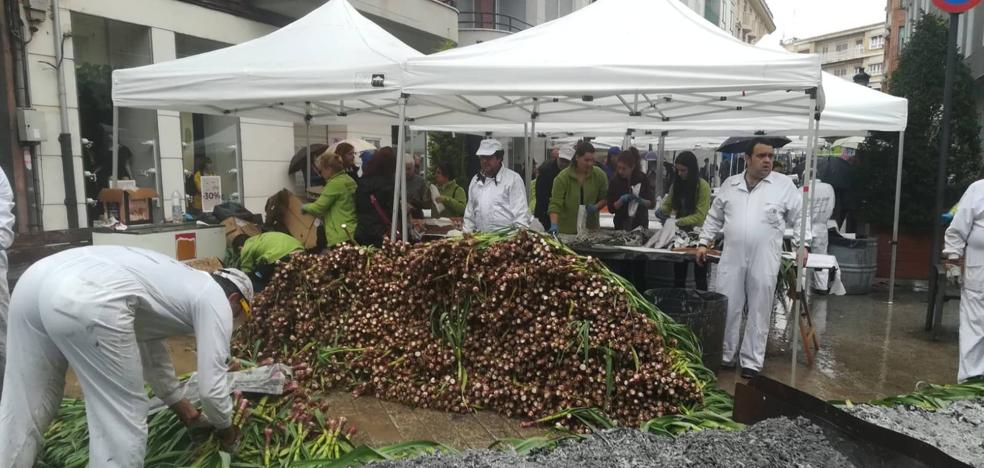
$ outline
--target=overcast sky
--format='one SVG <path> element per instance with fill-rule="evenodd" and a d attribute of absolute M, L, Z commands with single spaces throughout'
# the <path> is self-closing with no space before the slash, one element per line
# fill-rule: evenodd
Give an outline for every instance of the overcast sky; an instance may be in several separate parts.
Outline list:
<path fill-rule="evenodd" d="M 886 0 L 766 0 L 774 16 L 774 20 L 777 28 L 776 32 L 782 39 L 789 39 L 793 37 L 804 38 L 884 21 L 886 17 Z"/>

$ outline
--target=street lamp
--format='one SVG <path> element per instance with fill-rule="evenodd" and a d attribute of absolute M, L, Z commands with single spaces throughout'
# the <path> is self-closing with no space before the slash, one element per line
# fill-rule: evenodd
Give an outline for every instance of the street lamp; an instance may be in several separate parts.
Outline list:
<path fill-rule="evenodd" d="M 852 78 L 854 83 L 864 86 L 868 88 L 871 77 L 872 76 L 864 71 L 864 67 L 858 67 L 858 71 Z"/>

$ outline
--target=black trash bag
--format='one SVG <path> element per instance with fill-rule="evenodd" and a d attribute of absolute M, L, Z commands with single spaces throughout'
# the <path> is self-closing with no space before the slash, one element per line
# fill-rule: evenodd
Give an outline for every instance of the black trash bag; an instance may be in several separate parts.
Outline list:
<path fill-rule="evenodd" d="M 723 345 L 728 298 L 720 293 L 692 289 L 674 288 L 661 288 L 644 291 L 644 296 L 661 310 L 679 323 L 687 325 L 694 333 L 698 339 L 702 350 L 703 365 L 715 373 L 719 370 L 723 359 Z"/>
<path fill-rule="evenodd" d="M 230 217 L 251 221 L 254 219 L 254 214 L 247 209 L 241 204 L 233 202 L 225 202 L 215 206 L 212 213 L 219 223 Z"/>

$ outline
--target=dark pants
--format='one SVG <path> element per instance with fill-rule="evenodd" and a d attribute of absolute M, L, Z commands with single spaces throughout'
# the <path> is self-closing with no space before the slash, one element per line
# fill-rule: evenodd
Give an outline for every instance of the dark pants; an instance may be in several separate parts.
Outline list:
<path fill-rule="evenodd" d="M 837 223 L 839 228 L 844 225 L 846 232 L 857 232 L 857 224 L 851 204 L 852 201 L 847 191 L 835 189 L 835 204 L 833 216 Z"/>
<path fill-rule="evenodd" d="M 674 287 L 679 288 L 685 288 L 688 271 L 691 264 L 690 262 L 674 263 Z M 707 291 L 708 287 L 707 282 L 707 265 L 702 266 L 693 262 L 694 270 L 694 277 L 696 285 L 696 289 L 703 291 Z"/>

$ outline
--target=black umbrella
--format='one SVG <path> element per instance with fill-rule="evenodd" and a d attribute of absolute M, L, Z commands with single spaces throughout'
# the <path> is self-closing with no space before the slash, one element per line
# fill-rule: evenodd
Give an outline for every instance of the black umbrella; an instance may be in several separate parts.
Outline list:
<path fill-rule="evenodd" d="M 771 145 L 775 148 L 780 148 L 791 142 L 789 138 L 778 136 L 755 136 L 751 137 L 730 137 L 717 148 L 716 152 L 729 153 L 745 153 L 748 148 L 750 143 L 754 140 L 763 141 Z"/>
<path fill-rule="evenodd" d="M 307 160 L 307 149 L 303 147 L 295 153 L 290 162 L 288 170 L 288 174 L 292 174 L 303 170 Z M 310 145 L 311 160 L 313 165 L 316 159 L 330 147 L 328 145 L 320 143 Z"/>

